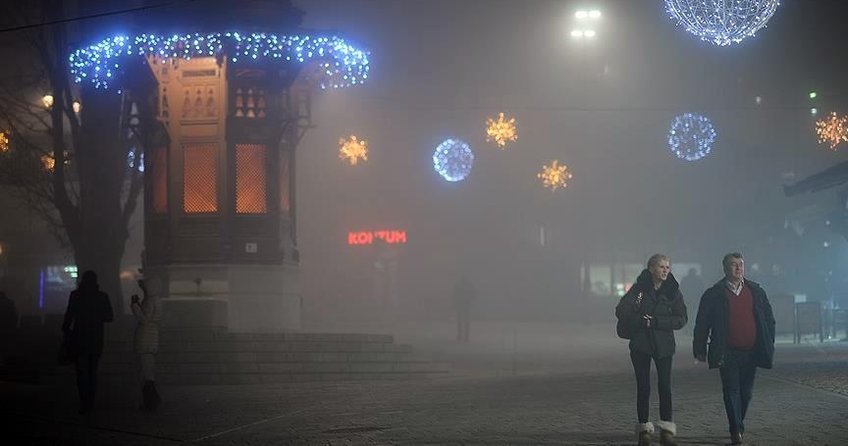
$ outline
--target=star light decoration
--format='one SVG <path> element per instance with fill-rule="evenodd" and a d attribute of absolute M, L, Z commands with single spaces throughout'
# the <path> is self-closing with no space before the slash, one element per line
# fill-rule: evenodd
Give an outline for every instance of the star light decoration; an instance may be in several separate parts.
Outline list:
<path fill-rule="evenodd" d="M 500 112 L 497 119 L 488 118 L 486 122 L 486 142 L 494 142 L 501 150 L 505 149 L 507 143 L 516 141 L 518 137 L 515 118 L 506 119 L 505 114 Z"/>
<path fill-rule="evenodd" d="M 360 159 L 367 162 L 368 146 L 367 140 L 358 138 L 354 135 L 351 135 L 348 139 L 340 138 L 338 143 L 340 147 L 339 156 L 340 159 L 348 161 L 351 166 L 356 165 Z"/>
<path fill-rule="evenodd" d="M 685 113 L 675 117 L 672 122 L 668 136 L 668 141 L 669 149 L 679 158 L 688 161 L 696 161 L 705 157 L 711 153 L 712 147 L 716 139 L 717 134 L 710 120 L 706 117 L 702 115 L 691 113 Z"/>
<path fill-rule="evenodd" d="M 739 42 L 748 37 L 752 36 L 759 30 L 764 27 L 775 12 L 780 4 L 779 0 L 665 0 L 666 9 L 667 13 L 689 32 L 704 40 L 720 46 L 724 46 Z"/>
<path fill-rule="evenodd" d="M 188 59 L 195 57 L 227 57 L 229 62 L 235 64 L 271 60 L 302 63 L 315 62 L 319 69 L 318 83 L 322 89 L 347 87 L 364 83 L 368 76 L 369 68 L 369 53 L 350 44 L 340 37 L 332 36 L 287 35 L 268 33 L 249 33 L 227 32 L 223 33 L 198 33 L 163 36 L 152 34 L 143 34 L 133 37 L 118 35 L 72 52 L 69 57 L 70 71 L 76 83 L 90 82 L 97 88 L 108 88 L 113 85 L 126 69 L 132 69 L 132 63 L 143 63 L 142 59 L 133 62 L 133 57 L 143 56 L 161 59 L 177 58 Z"/>
<path fill-rule="evenodd" d="M 821 144 L 828 143 L 830 149 L 835 151 L 841 142 L 848 142 L 848 116 L 840 116 L 835 112 L 833 112 L 826 118 L 816 121 L 816 132 L 818 136 L 818 142 Z"/>
<path fill-rule="evenodd" d="M 4 153 L 9 151 L 9 140 L 8 136 L 6 132 L 0 132 L 0 153 Z"/>
<path fill-rule="evenodd" d="M 567 188 L 568 182 L 573 176 L 566 165 L 559 165 L 559 160 L 553 160 L 550 165 L 544 165 L 541 172 L 537 173 L 537 178 L 541 179 L 544 187 L 551 189 L 552 192 L 557 190 L 559 188 Z"/>
<path fill-rule="evenodd" d="M 474 160 L 474 155 L 471 149 L 467 143 L 458 139 L 447 139 L 436 147 L 433 156 L 434 169 L 446 180 L 450 182 L 457 182 L 463 180 L 470 174 Z"/>

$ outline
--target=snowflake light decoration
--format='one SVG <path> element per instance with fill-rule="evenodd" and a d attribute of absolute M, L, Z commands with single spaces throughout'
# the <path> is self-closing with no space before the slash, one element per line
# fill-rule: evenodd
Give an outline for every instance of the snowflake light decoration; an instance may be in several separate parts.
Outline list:
<path fill-rule="evenodd" d="M 322 89 L 346 87 L 364 83 L 368 76 L 369 67 L 368 52 L 357 48 L 336 36 L 285 35 L 269 33 L 258 33 L 218 32 L 168 35 L 143 34 L 133 37 L 120 35 L 105 39 L 99 42 L 72 52 L 69 57 L 70 71 L 76 83 L 91 82 L 97 88 L 107 88 L 114 84 L 123 72 L 130 67 L 134 57 L 138 59 L 137 64 L 144 60 L 137 56 L 153 57 L 161 59 L 175 58 L 190 59 L 194 57 L 228 57 L 231 64 L 250 63 L 260 60 L 303 63 L 316 62 L 319 68 L 319 84 Z"/>
<path fill-rule="evenodd" d="M 738 43 L 747 37 L 753 36 L 757 31 L 764 27 L 775 12 L 780 4 L 779 0 L 665 0 L 666 12 L 690 33 L 695 35 L 706 41 L 722 46 Z"/>
<path fill-rule="evenodd" d="M 828 143 L 830 149 L 835 151 L 838 145 L 842 142 L 848 142 L 848 116 L 839 116 L 836 112 L 832 112 L 829 116 L 816 122 L 816 131 L 818 138 L 820 144 Z"/>
<path fill-rule="evenodd" d="M 356 165 L 360 159 L 363 161 L 367 161 L 367 152 L 368 154 L 367 140 L 363 139 L 358 139 L 356 135 L 351 135 L 348 139 L 340 138 L 338 143 L 340 147 L 339 156 L 340 159 L 348 161 L 351 166 Z"/>
<path fill-rule="evenodd" d="M 6 132 L 0 132 L 0 153 L 4 153 L 8 151 L 9 149 L 9 140 L 8 136 Z"/>
<path fill-rule="evenodd" d="M 463 180 L 470 174 L 474 160 L 474 154 L 467 143 L 458 139 L 447 139 L 436 147 L 433 156 L 434 169 L 446 180 L 450 182 L 457 182 Z"/>
<path fill-rule="evenodd" d="M 553 160 L 550 165 L 544 165 L 542 171 L 537 174 L 537 178 L 541 179 L 544 187 L 551 189 L 551 191 L 555 191 L 559 188 L 567 188 L 568 182 L 573 176 L 566 165 L 559 165 L 559 160 Z"/>
<path fill-rule="evenodd" d="M 668 141 L 669 149 L 679 158 L 689 161 L 696 161 L 701 159 L 710 154 L 713 145 L 716 139 L 717 134 L 710 120 L 706 117 L 702 115 L 690 113 L 685 113 L 675 117 L 672 122 L 668 137 Z"/>
<path fill-rule="evenodd" d="M 486 122 L 486 142 L 494 142 L 500 149 L 505 149 L 507 143 L 516 141 L 518 136 L 515 122 L 515 118 L 506 119 L 505 114 L 502 112 L 498 114 L 498 119 L 488 118 Z"/>

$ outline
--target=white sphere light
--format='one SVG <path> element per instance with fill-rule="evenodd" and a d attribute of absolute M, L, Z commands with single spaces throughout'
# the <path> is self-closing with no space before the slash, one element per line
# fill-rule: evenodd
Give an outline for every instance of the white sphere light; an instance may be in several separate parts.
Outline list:
<path fill-rule="evenodd" d="M 777 9 L 780 4 L 779 0 L 665 0 L 666 10 L 670 17 L 674 19 L 690 33 L 699 37 L 703 40 L 722 46 L 738 43 L 744 39 L 753 35 L 766 25 Z"/>

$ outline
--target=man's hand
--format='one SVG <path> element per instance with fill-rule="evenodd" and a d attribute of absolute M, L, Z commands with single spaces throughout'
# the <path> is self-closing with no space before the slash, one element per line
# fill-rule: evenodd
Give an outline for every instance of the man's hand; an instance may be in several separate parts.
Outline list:
<path fill-rule="evenodd" d="M 134 303 L 139 303 L 139 296 L 135 294 L 134 293 L 131 297 L 131 303 L 136 304 Z"/>

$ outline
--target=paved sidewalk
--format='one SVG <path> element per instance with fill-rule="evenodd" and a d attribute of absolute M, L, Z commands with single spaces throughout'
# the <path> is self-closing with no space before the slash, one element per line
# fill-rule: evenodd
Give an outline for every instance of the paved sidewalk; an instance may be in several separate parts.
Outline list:
<path fill-rule="evenodd" d="M 596 360 L 595 371 L 585 364 L 572 370 L 565 359 L 552 356 L 542 373 L 523 362 L 517 365 L 515 377 L 502 372 L 513 370 L 514 357 L 502 356 L 494 373 L 478 373 L 467 367 L 450 377 L 426 380 L 383 382 L 315 383 L 267 386 L 198 386 L 162 387 L 165 402 L 158 414 L 139 413 L 135 389 L 103 388 L 99 397 L 99 411 L 87 417 L 77 415 L 73 384 L 58 388 L 1 383 L 3 430 L 9 435 L 22 436 L 26 441 L 14 444 L 102 444 L 161 445 L 185 442 L 208 445 L 319 444 L 633 444 L 635 384 L 626 354 L 622 349 Z M 778 367 L 759 374 L 748 422 L 747 444 L 770 445 L 840 445 L 848 443 L 848 393 L 840 385 L 848 372 L 848 344 L 778 346 Z M 675 415 L 682 445 L 724 445 L 728 441 L 718 373 L 692 363 L 686 348 L 675 359 L 674 389 Z M 479 362 L 486 353 L 461 352 L 468 346 L 454 349 L 458 366 L 465 355 Z M 522 358 L 538 366 L 545 356 L 529 358 L 527 351 Z M 658 414 L 655 394 L 652 419 Z M 489 364 L 496 364 L 499 357 L 492 357 Z"/>

